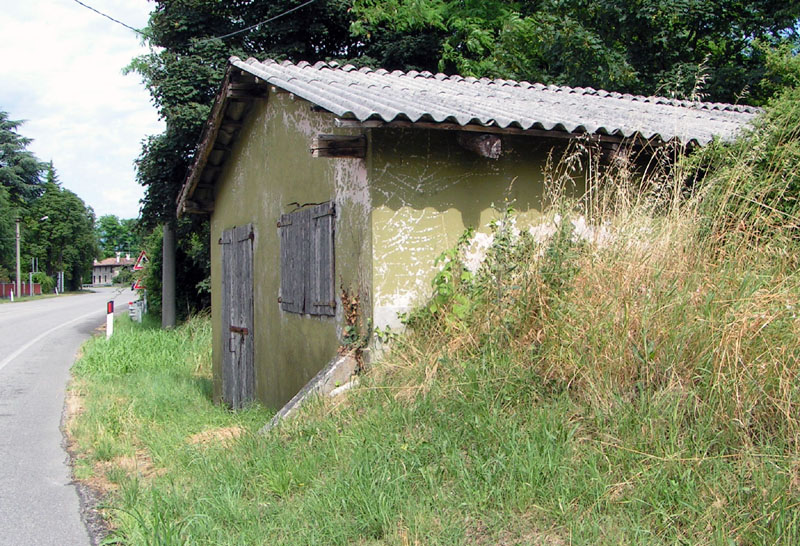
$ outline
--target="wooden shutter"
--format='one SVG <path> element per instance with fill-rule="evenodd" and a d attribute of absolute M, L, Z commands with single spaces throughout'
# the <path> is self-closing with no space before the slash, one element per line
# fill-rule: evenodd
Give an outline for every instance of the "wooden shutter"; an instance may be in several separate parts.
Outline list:
<path fill-rule="evenodd" d="M 331 316 L 335 314 L 334 269 L 334 227 L 335 209 L 333 203 L 325 203 L 280 216 L 279 226 L 281 245 L 280 270 L 281 276 L 279 301 L 282 310 L 289 312 Z"/>
<path fill-rule="evenodd" d="M 295 313 L 303 313 L 304 304 L 305 264 L 306 260 L 303 238 L 304 229 L 302 218 L 296 213 L 281 215 L 279 225 L 281 243 L 280 254 L 280 292 L 279 299 L 282 310 Z"/>
<path fill-rule="evenodd" d="M 310 209 L 311 238 L 310 245 L 311 254 L 310 259 L 310 268 L 311 274 L 309 279 L 310 299 L 311 308 L 306 311 L 312 314 L 335 316 L 334 269 L 334 222 L 335 212 L 333 203 L 326 203 Z"/>

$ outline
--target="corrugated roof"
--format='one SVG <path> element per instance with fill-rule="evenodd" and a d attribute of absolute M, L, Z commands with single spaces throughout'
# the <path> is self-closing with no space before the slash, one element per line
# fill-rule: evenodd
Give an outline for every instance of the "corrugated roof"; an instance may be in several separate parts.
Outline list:
<path fill-rule="evenodd" d="M 522 130 L 537 129 L 652 139 L 707 143 L 715 137 L 728 141 L 761 110 L 754 107 L 717 103 L 683 101 L 659 97 L 636 96 L 586 88 L 575 88 L 502 80 L 479 79 L 412 71 L 408 72 L 379 70 L 320 62 L 316 64 L 249 60 L 231 57 L 231 65 L 311 102 L 341 117 L 365 121 L 369 120 L 450 123 Z"/>
<path fill-rule="evenodd" d="M 267 83 L 294 94 L 346 120 L 369 127 L 388 125 L 432 127 L 501 133 L 524 132 L 552 137 L 587 133 L 603 139 L 637 139 L 705 144 L 715 137 L 729 141 L 762 110 L 750 106 L 676 100 L 662 97 L 646 97 L 585 88 L 533 84 L 508 80 L 475 79 L 427 72 L 375 70 L 334 63 L 292 63 L 231 57 L 228 71 L 203 132 L 193 163 L 178 197 L 178 211 L 206 213 L 213 209 L 213 187 L 251 102 L 265 96 Z"/>

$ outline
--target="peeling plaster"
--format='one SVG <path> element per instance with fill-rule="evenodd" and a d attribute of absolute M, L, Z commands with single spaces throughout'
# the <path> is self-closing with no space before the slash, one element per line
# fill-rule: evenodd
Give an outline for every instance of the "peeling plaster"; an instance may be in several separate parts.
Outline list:
<path fill-rule="evenodd" d="M 281 121 L 283 126 L 297 132 L 310 139 L 314 137 L 330 125 L 324 123 L 321 114 L 310 111 L 310 102 L 294 100 L 298 103 L 298 108 L 289 109 L 283 108 L 281 114 Z M 280 96 L 284 97 L 287 95 L 281 94 Z M 292 100 L 284 98 L 284 100 Z"/>
<path fill-rule="evenodd" d="M 501 159 L 494 161 L 479 157 L 458 146 L 456 132 L 408 129 L 373 132 L 372 161 L 370 188 L 372 197 L 373 297 L 375 325 L 381 327 L 398 325 L 397 314 L 423 302 L 430 296 L 432 279 L 436 270 L 433 262 L 443 251 L 453 247 L 466 228 L 472 227 L 481 232 L 488 232 L 490 222 L 502 216 L 492 203 L 504 204 L 506 196 L 513 200 L 520 216 L 526 221 L 539 217 L 543 190 L 542 171 L 547 154 L 528 137 L 515 138 Z"/>

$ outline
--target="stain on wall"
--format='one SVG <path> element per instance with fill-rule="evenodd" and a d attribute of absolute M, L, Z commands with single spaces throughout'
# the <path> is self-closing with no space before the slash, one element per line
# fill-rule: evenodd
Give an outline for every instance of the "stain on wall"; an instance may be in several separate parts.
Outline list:
<path fill-rule="evenodd" d="M 380 327 L 400 325 L 396 315 L 424 301 L 431 293 L 431 280 L 435 272 L 434 261 L 443 251 L 454 246 L 467 226 L 488 233 L 490 222 L 500 217 L 507 198 L 513 203 L 519 223 L 534 223 L 541 213 L 543 194 L 543 170 L 552 142 L 529 136 L 502 136 L 503 154 L 497 161 L 481 157 L 459 146 L 456 131 L 420 129 L 374 129 L 371 136 L 370 190 L 372 201 L 373 295 L 375 324 Z"/>

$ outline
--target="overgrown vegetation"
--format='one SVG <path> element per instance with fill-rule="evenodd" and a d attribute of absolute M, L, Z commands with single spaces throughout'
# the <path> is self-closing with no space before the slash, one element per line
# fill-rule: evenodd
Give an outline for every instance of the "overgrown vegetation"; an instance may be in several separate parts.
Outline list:
<path fill-rule="evenodd" d="M 145 187 L 141 223 L 148 231 L 165 222 L 175 224 L 178 254 L 176 264 L 178 278 L 191 279 L 177 285 L 178 315 L 208 307 L 207 279 L 210 275 L 208 239 L 200 239 L 203 249 L 191 237 L 209 228 L 200 215 L 176 221 L 175 201 L 195 154 L 195 149 L 231 55 L 311 62 L 335 60 L 375 68 L 440 72 L 465 76 L 501 78 L 552 84 L 604 88 L 610 91 L 762 105 L 783 85 L 792 85 L 780 68 L 765 71 L 765 60 L 786 58 L 798 50 L 800 6 L 796 2 L 651 0 L 641 2 L 568 0 L 528 2 L 512 0 L 318 0 L 310 2 L 291 0 L 220 2 L 216 0 L 156 0 L 143 37 L 151 52 L 133 60 L 127 70 L 140 74 L 167 129 L 163 133 L 145 138 L 137 163 L 137 181 Z"/>
<path fill-rule="evenodd" d="M 470 237 L 443 257 L 430 302 L 407 317 L 410 332 L 394 338 L 395 349 L 343 397 L 317 402 L 264 437 L 254 433 L 269 415 L 257 407 L 237 415 L 212 406 L 208 397 L 208 319 L 195 319 L 174 334 L 123 327 L 114 341 L 94 340 L 76 369 L 78 392 L 84 393 L 86 410 L 72 428 L 83 457 L 76 470 L 80 477 L 103 477 L 115 484 L 107 501 L 116 541 L 134 544 L 531 544 L 707 543 L 718 544 L 800 543 L 800 318 L 800 286 L 795 163 L 800 111 L 792 91 L 777 101 L 763 123 L 738 144 L 711 147 L 689 163 L 674 164 L 672 149 L 664 149 L 644 166 L 622 152 L 604 167 L 587 142 L 552 162 L 547 174 L 551 202 L 541 225 L 529 230 L 514 224 L 513 203 L 504 203 L 482 266 L 468 269 L 464 257 L 471 249 Z M 561 197 L 581 166 L 592 165 L 585 198 L 572 203 Z M 118 464 L 126 457 L 152 465 L 146 467 Z"/>

